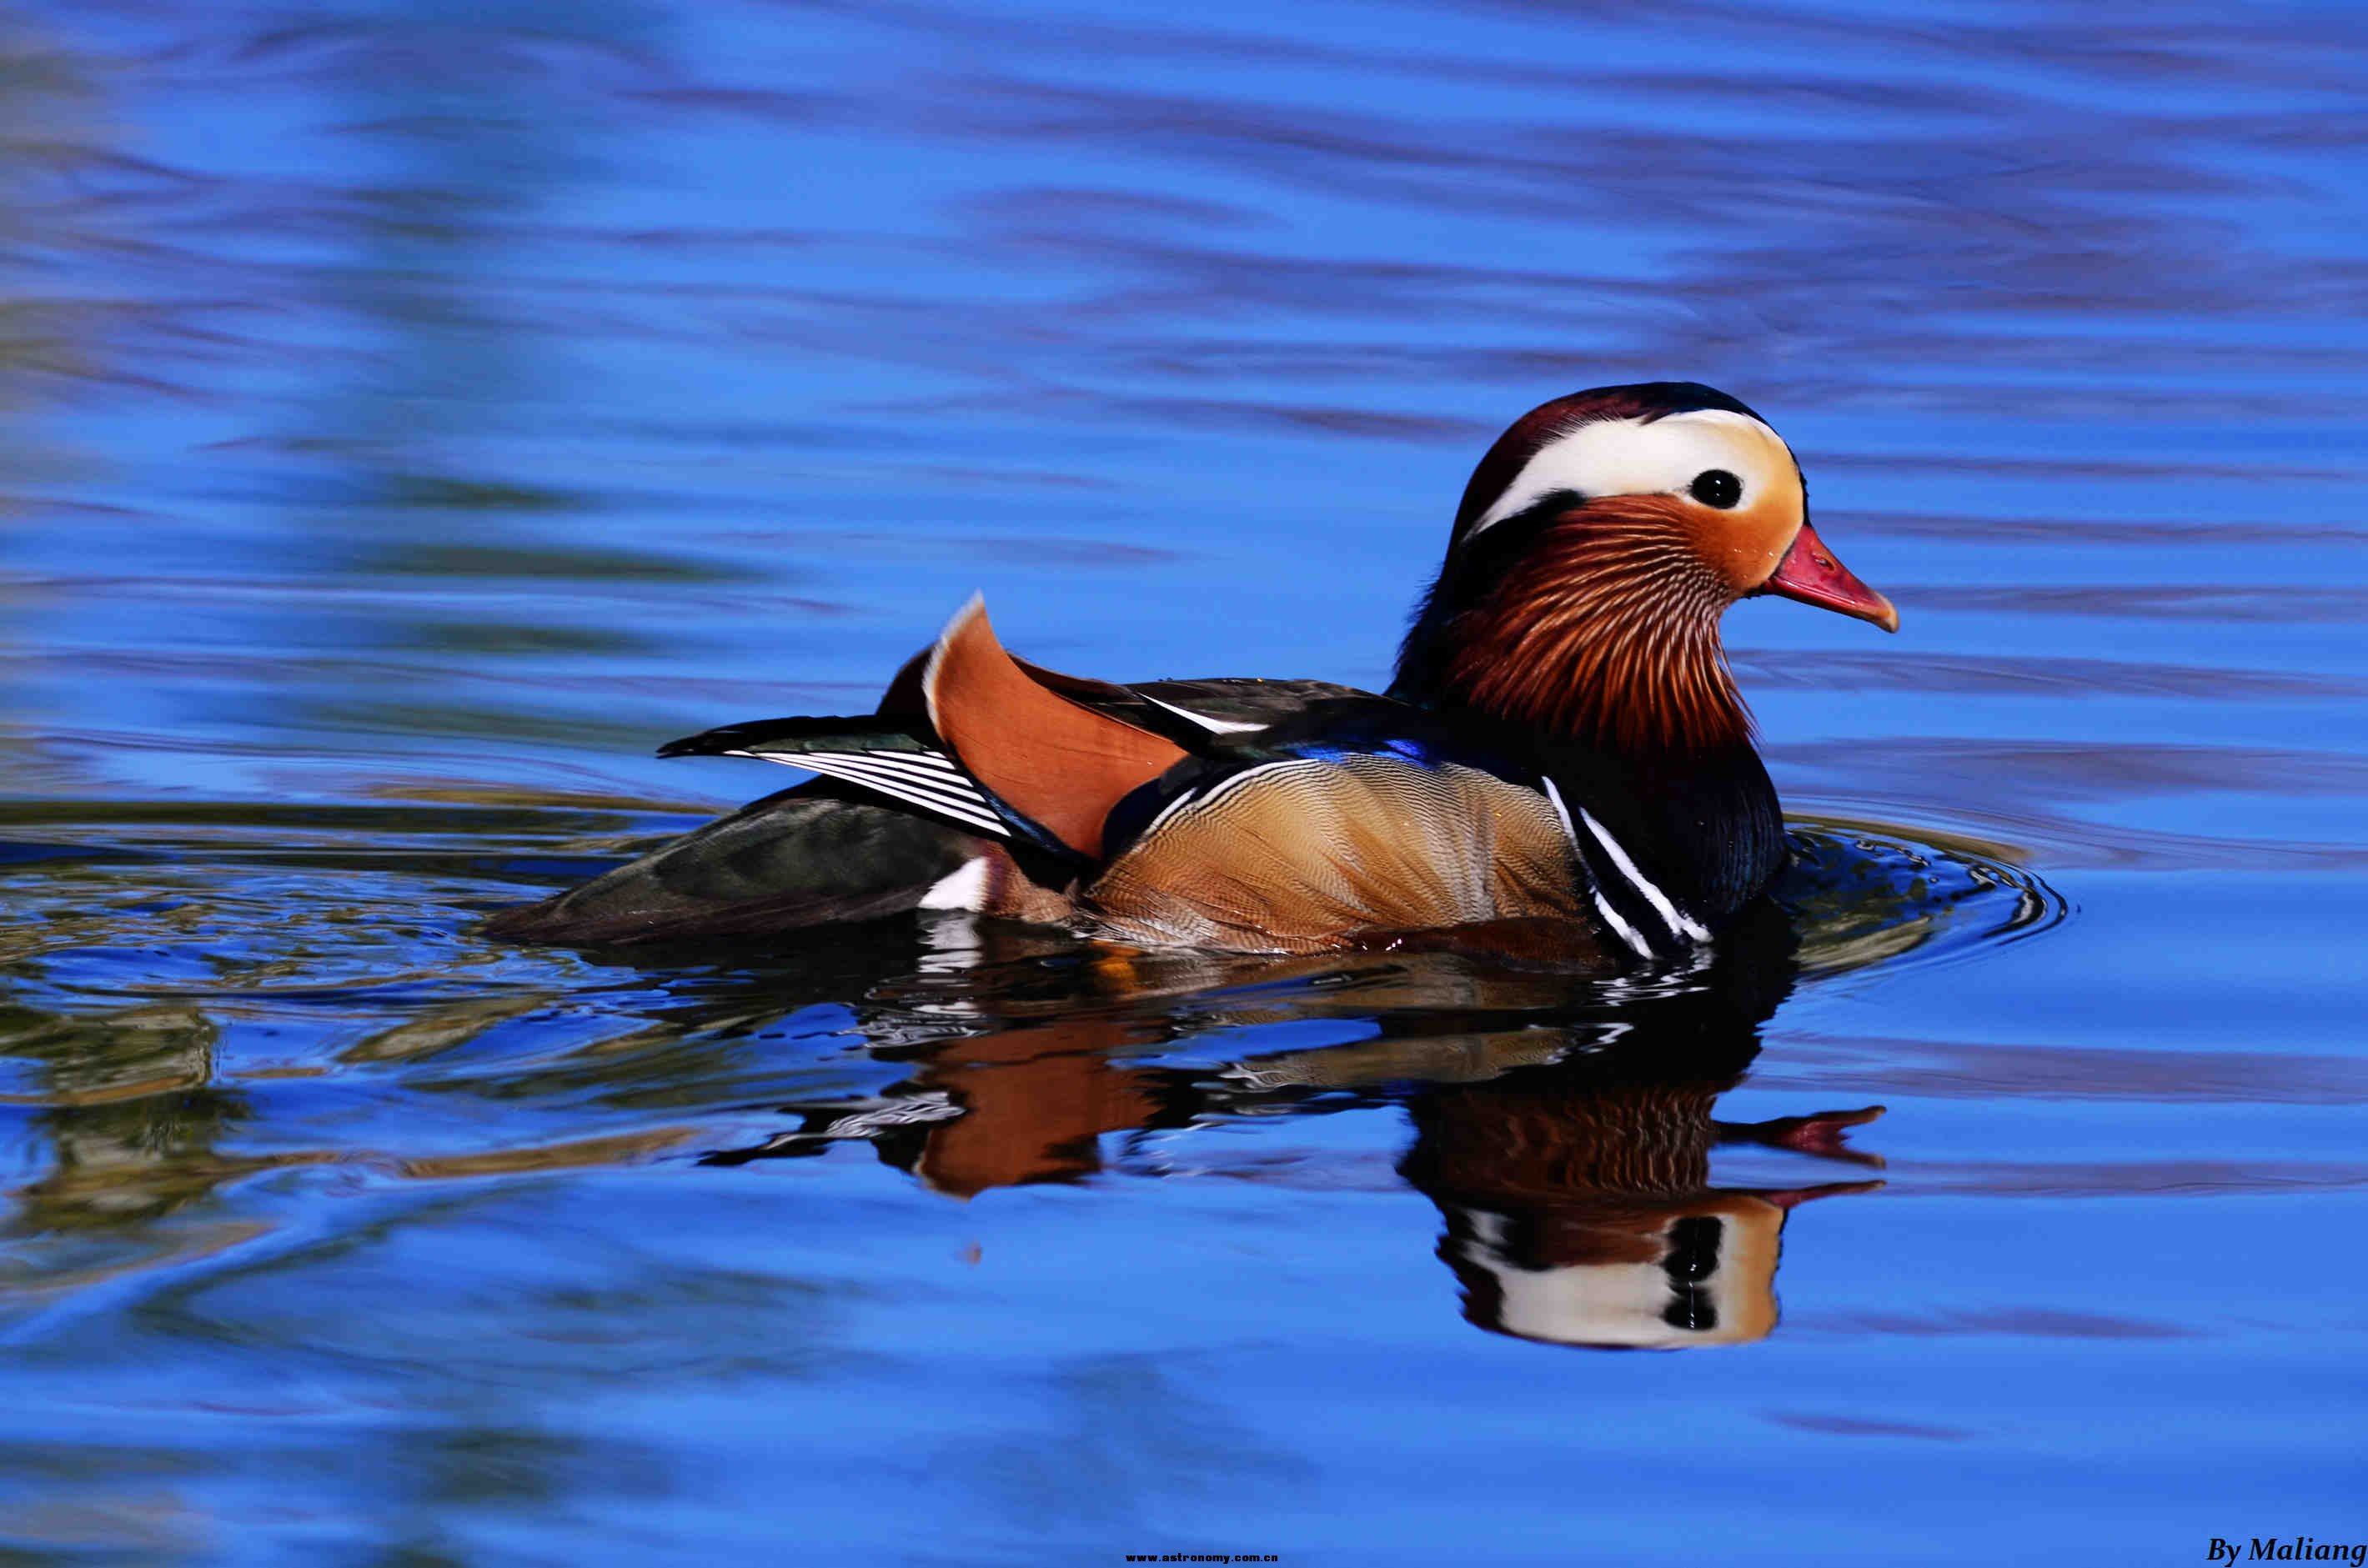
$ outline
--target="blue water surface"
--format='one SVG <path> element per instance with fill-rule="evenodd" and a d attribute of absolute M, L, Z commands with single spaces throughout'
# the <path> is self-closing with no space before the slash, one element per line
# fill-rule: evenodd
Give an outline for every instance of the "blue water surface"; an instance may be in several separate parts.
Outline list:
<path fill-rule="evenodd" d="M 2356 6 L 1367 3 L 1148 7 L 998 0 L 27 3 L 0 32 L 0 1554 L 29 1562 L 1120 1563 L 1131 1553 L 1270 1553 L 1285 1563 L 2201 1562 L 2214 1538 L 2367 1541 L 2368 960 L 2368 19 Z M 1024 654 L 1108 678 L 1258 673 L 1380 686 L 1474 460 L 1514 415 L 1580 386 L 1681 376 L 1748 399 L 1801 454 L 1822 536 L 1903 610 L 1899 637 L 1775 600 L 1738 606 L 1726 635 L 1802 849 L 1779 931 L 1625 992 L 1449 957 L 1271 964 L 1118 952 L 944 917 L 761 946 L 632 956 L 499 946 L 475 924 L 792 778 L 752 761 L 654 759 L 665 739 L 766 713 L 857 711 L 974 589 Z"/>

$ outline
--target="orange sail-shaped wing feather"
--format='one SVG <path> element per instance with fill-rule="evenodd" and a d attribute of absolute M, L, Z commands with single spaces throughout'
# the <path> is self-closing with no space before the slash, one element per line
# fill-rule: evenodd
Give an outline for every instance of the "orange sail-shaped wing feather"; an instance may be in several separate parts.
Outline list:
<path fill-rule="evenodd" d="M 999 799 L 1083 856 L 1100 858 L 1104 818 L 1121 798 L 1187 756 L 1186 751 L 1161 737 L 1081 706 L 1041 686 L 1003 649 L 990 626 L 981 599 L 973 598 L 948 627 L 937 644 L 923 679 L 931 723 L 968 772 Z"/>

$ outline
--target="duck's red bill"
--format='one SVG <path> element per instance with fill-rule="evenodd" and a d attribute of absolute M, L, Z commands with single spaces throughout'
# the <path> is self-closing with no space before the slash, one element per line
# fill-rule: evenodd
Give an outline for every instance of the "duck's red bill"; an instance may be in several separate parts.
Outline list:
<path fill-rule="evenodd" d="M 1758 591 L 1780 596 L 1869 621 L 1895 633 L 1899 628 L 1899 616 L 1894 605 L 1884 596 L 1869 587 L 1838 560 L 1805 521 L 1773 575 Z"/>

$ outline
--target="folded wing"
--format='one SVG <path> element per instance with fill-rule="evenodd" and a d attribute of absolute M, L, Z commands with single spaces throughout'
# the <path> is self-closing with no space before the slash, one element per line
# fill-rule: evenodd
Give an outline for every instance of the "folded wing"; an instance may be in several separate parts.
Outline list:
<path fill-rule="evenodd" d="M 786 717 L 725 726 L 667 744 L 657 754 L 662 757 L 704 755 L 743 756 L 802 767 L 838 778 L 970 831 L 1008 838 L 1012 831 L 974 781 L 944 749 L 909 725 L 875 717 Z"/>
<path fill-rule="evenodd" d="M 1160 714 L 1124 689 L 1039 670 L 1014 659 L 996 640 L 981 601 L 974 598 L 945 630 L 919 673 L 923 713 L 773 719 L 723 727 L 664 745 L 658 756 L 736 755 L 774 761 L 829 775 L 969 831 L 1026 840 L 1089 862 L 1101 857 L 1103 821 L 1116 802 L 1190 755 L 1173 740 L 1087 705 L 1092 701 Z"/>

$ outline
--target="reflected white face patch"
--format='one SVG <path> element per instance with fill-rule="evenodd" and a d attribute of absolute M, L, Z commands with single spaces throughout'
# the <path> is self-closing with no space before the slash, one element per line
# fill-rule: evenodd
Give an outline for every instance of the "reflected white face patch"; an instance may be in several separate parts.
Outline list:
<path fill-rule="evenodd" d="M 1747 511 L 1786 488 L 1798 494 L 1802 482 L 1793 454 L 1781 437 L 1759 419 L 1723 410 L 1701 410 L 1647 421 L 1634 419 L 1593 422 L 1577 426 L 1536 451 L 1491 508 L 1472 526 L 1472 535 L 1524 511 L 1553 494 L 1567 492 L 1591 498 L 1622 495 L 1685 494 L 1699 475 L 1713 469 L 1733 473 L 1742 483 L 1741 494 L 1733 507 L 1703 510 Z"/>

